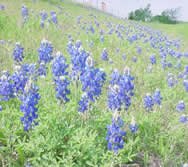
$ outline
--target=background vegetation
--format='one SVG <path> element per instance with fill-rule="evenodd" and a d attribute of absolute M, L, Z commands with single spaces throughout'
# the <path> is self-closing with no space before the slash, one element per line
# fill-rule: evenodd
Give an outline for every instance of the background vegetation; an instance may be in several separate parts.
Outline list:
<path fill-rule="evenodd" d="M 168 24 L 174 24 L 178 23 L 178 17 L 180 10 L 180 8 L 171 9 L 167 9 L 163 11 L 160 15 L 156 15 L 154 16 L 153 17 L 152 12 L 150 8 L 151 6 L 149 3 L 145 8 L 141 8 L 136 10 L 129 13 L 128 19 L 133 20 L 147 22 L 158 22 Z"/>

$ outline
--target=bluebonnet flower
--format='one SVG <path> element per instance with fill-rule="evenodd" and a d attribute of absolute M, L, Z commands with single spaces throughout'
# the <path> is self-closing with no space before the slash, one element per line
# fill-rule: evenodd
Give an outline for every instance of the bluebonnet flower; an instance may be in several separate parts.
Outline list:
<path fill-rule="evenodd" d="M 153 109 L 154 103 L 152 96 L 149 94 L 147 94 L 144 98 L 144 107 L 147 108 L 145 109 L 149 111 Z"/>
<path fill-rule="evenodd" d="M 21 13 L 24 20 L 24 22 L 26 22 L 28 18 L 29 14 L 28 9 L 24 4 L 21 9 Z"/>
<path fill-rule="evenodd" d="M 42 40 L 40 46 L 40 48 L 38 50 L 39 58 L 39 62 L 42 62 L 47 63 L 51 61 L 52 60 L 52 56 L 53 48 L 51 42 L 50 42 L 46 40 Z"/>
<path fill-rule="evenodd" d="M 119 53 L 120 52 L 120 48 L 116 48 L 116 52 Z"/>
<path fill-rule="evenodd" d="M 105 61 L 108 61 L 108 53 L 106 49 L 107 48 L 104 48 L 102 54 L 101 55 L 101 59 Z"/>
<path fill-rule="evenodd" d="M 2 107 L 0 104 L 0 112 L 1 112 L 3 108 Z"/>
<path fill-rule="evenodd" d="M 108 33 L 110 35 L 112 35 L 114 31 L 114 30 L 115 29 L 111 28 Z"/>
<path fill-rule="evenodd" d="M 54 60 L 52 64 L 52 72 L 54 77 L 57 77 L 66 75 L 69 73 L 65 70 L 67 70 L 68 66 L 66 63 L 66 60 L 63 55 L 59 52 L 56 53 L 56 58 Z"/>
<path fill-rule="evenodd" d="M 181 102 L 180 100 L 176 106 L 176 110 L 179 112 L 181 112 L 185 110 L 185 104 L 183 100 Z"/>
<path fill-rule="evenodd" d="M 24 167 L 32 167 L 31 163 L 28 161 L 27 160 L 24 164 Z M 32 0 L 35 1 L 37 0 Z"/>
<path fill-rule="evenodd" d="M 162 59 L 166 59 L 167 54 L 163 51 L 159 53 L 161 54 L 160 55 Z"/>
<path fill-rule="evenodd" d="M 129 128 L 132 133 L 136 133 L 138 129 L 138 126 L 135 121 L 134 117 L 133 117 L 131 122 L 129 126 Z"/>
<path fill-rule="evenodd" d="M 101 36 L 104 35 L 104 32 L 101 28 L 100 33 Z"/>
<path fill-rule="evenodd" d="M 186 91 L 188 92 L 188 80 L 184 80 L 183 83 L 184 86 Z"/>
<path fill-rule="evenodd" d="M 170 69 L 172 67 L 172 63 L 170 62 L 168 62 L 167 65 Z"/>
<path fill-rule="evenodd" d="M 165 69 L 167 67 L 167 63 L 165 58 L 162 58 L 161 61 L 162 68 Z"/>
<path fill-rule="evenodd" d="M 175 56 L 176 53 L 175 52 L 173 49 L 171 49 L 167 52 L 172 56 Z"/>
<path fill-rule="evenodd" d="M 72 71 L 76 73 L 80 73 L 83 72 L 84 68 L 85 70 L 86 64 L 86 59 L 88 58 L 89 54 L 90 53 L 88 53 L 84 50 L 83 49 L 81 46 L 81 41 L 77 41 L 75 45 L 72 44 L 72 42 L 69 42 L 67 47 L 67 51 L 68 51 L 71 57 L 72 69 Z"/>
<path fill-rule="evenodd" d="M 75 44 L 76 49 L 77 48 L 80 48 L 82 46 L 82 42 L 79 40 L 77 40 Z"/>
<path fill-rule="evenodd" d="M 187 123 L 188 121 L 188 116 L 184 115 L 181 115 L 179 119 L 180 122 L 183 123 Z"/>
<path fill-rule="evenodd" d="M 0 40 L 0 44 L 2 45 L 6 44 L 6 41 L 4 40 Z"/>
<path fill-rule="evenodd" d="M 65 77 L 64 76 L 60 76 L 60 77 L 54 79 L 56 87 L 56 98 L 60 100 L 60 101 L 65 103 L 69 101 L 69 98 L 66 96 L 70 94 L 70 89 L 69 91 L 68 87 L 70 84 L 69 80 Z"/>
<path fill-rule="evenodd" d="M 134 79 L 130 74 L 129 70 L 126 68 L 123 75 L 119 74 L 120 73 L 116 70 L 115 69 L 111 76 L 112 77 L 110 83 L 112 84 L 109 86 L 108 97 L 108 106 L 111 110 L 115 111 L 117 110 L 121 110 L 122 107 L 125 107 L 126 111 L 128 109 L 131 104 L 131 96 L 133 96 L 134 85 L 133 81 Z"/>
<path fill-rule="evenodd" d="M 123 39 L 123 34 L 122 36 L 121 32 L 118 31 L 117 33 L 117 37 L 121 39 L 122 41 Z"/>
<path fill-rule="evenodd" d="M 21 71 L 16 71 L 16 73 L 15 71 L 11 77 L 13 83 L 14 93 L 16 95 L 20 93 L 23 93 L 24 89 L 28 79 L 27 75 L 26 77 L 25 74 Z"/>
<path fill-rule="evenodd" d="M 78 111 L 82 113 L 86 112 L 88 110 L 89 106 L 89 99 L 86 93 L 85 92 L 82 96 L 80 101 L 79 102 L 79 106 Z"/>
<path fill-rule="evenodd" d="M 45 25 L 44 21 L 41 20 L 40 25 L 43 29 L 44 27 L 44 23 Z"/>
<path fill-rule="evenodd" d="M 56 58 L 54 60 L 52 64 L 52 71 L 56 88 L 56 98 L 65 103 L 69 101 L 69 98 L 66 96 L 70 94 L 70 89 L 69 91 L 68 87 L 70 84 L 69 80 L 66 77 L 68 74 L 67 70 L 68 66 L 66 63 L 66 61 L 64 57 L 61 52 L 57 52 L 56 54 Z"/>
<path fill-rule="evenodd" d="M 21 69 L 25 74 L 29 75 L 33 75 L 35 72 L 35 64 L 23 64 L 21 67 Z"/>
<path fill-rule="evenodd" d="M 133 35 L 129 37 L 128 38 L 127 40 L 131 43 L 132 43 L 137 40 L 138 40 L 138 36 L 136 35 L 137 34 Z"/>
<path fill-rule="evenodd" d="M 137 62 L 137 57 L 135 56 L 133 56 L 132 59 L 133 62 Z"/>
<path fill-rule="evenodd" d="M 184 57 L 188 57 L 188 52 L 185 52 L 184 55 Z"/>
<path fill-rule="evenodd" d="M 94 35 L 95 31 L 95 30 L 92 25 L 90 25 L 89 29 Z"/>
<path fill-rule="evenodd" d="M 89 102 L 93 101 L 94 102 L 100 95 L 101 94 L 103 85 L 106 79 L 106 74 L 101 69 L 95 68 L 94 67 L 93 59 L 89 56 L 86 61 L 86 65 L 85 70 L 81 73 L 80 78 L 80 79 L 82 86 L 82 90 L 84 93 L 84 94 L 81 99 L 79 103 L 79 112 L 84 112 L 89 109 L 88 108 Z"/>
<path fill-rule="evenodd" d="M 150 58 L 151 65 L 152 64 L 156 64 L 156 59 L 155 55 L 151 55 Z"/>
<path fill-rule="evenodd" d="M 177 84 L 177 80 L 173 74 L 169 73 L 167 77 L 168 86 L 171 87 L 175 86 Z"/>
<path fill-rule="evenodd" d="M 141 47 L 137 47 L 137 53 L 140 54 L 142 53 L 142 48 Z"/>
<path fill-rule="evenodd" d="M 153 100 L 155 104 L 161 105 L 161 103 L 162 99 L 161 94 L 159 89 L 156 89 L 153 95 Z"/>
<path fill-rule="evenodd" d="M 5 6 L 1 4 L 0 5 L 0 11 L 3 10 L 5 10 Z"/>
<path fill-rule="evenodd" d="M 118 116 L 117 118 L 112 118 L 112 122 L 110 126 L 109 124 L 107 127 L 107 134 L 106 139 L 108 143 L 107 145 L 108 149 L 109 150 L 113 151 L 117 154 L 120 148 L 121 150 L 124 146 L 124 141 L 123 139 L 126 134 L 125 130 L 124 129 L 124 123 L 122 119 Z"/>
<path fill-rule="evenodd" d="M 86 68 L 84 72 L 83 71 L 80 77 L 80 80 L 82 84 L 82 91 L 86 92 L 88 97 L 91 101 L 95 101 L 95 98 L 99 97 L 102 91 L 102 87 L 104 83 L 106 78 L 106 74 L 103 71 L 103 70 L 96 68 L 93 67 L 93 61 L 91 57 L 88 57 L 86 61 Z"/>
<path fill-rule="evenodd" d="M 182 72 L 181 71 L 178 75 L 178 78 L 186 78 L 186 75 Z"/>
<path fill-rule="evenodd" d="M 47 72 L 47 68 L 45 63 L 43 62 L 42 61 L 39 65 L 38 72 L 38 76 L 46 76 Z"/>
<path fill-rule="evenodd" d="M 184 69 L 184 71 L 187 75 L 188 73 L 188 65 L 186 65 Z"/>
<path fill-rule="evenodd" d="M 41 20 L 40 24 L 42 28 L 44 27 L 44 23 L 47 19 L 48 15 L 44 10 L 40 12 Z"/>
<path fill-rule="evenodd" d="M 95 22 L 96 27 L 99 27 L 100 25 L 98 21 L 96 19 Z"/>
<path fill-rule="evenodd" d="M 8 72 L 6 72 L 1 76 L 0 81 L 0 101 L 7 101 L 11 98 L 14 97 L 14 93 L 13 86 L 11 82 L 11 78 Z"/>
<path fill-rule="evenodd" d="M 104 36 L 102 34 L 100 37 L 100 40 L 103 44 L 104 40 Z"/>
<path fill-rule="evenodd" d="M 118 84 L 120 80 L 121 75 L 117 69 L 114 69 L 111 75 L 111 79 L 110 84 L 115 85 L 113 84 Z"/>
<path fill-rule="evenodd" d="M 179 59 L 183 56 L 182 53 L 178 52 L 176 52 L 175 57 Z"/>
<path fill-rule="evenodd" d="M 77 19 L 77 24 L 81 24 L 80 23 L 82 16 L 78 16 Z"/>
<path fill-rule="evenodd" d="M 67 45 L 67 52 L 72 56 L 74 53 L 74 48 L 75 50 L 73 43 L 72 44 L 73 41 L 71 35 L 68 36 L 69 40 L 69 41 Z"/>
<path fill-rule="evenodd" d="M 47 19 L 48 15 L 44 10 L 40 12 L 41 20 L 44 21 Z"/>
<path fill-rule="evenodd" d="M 117 85 L 110 86 L 112 85 L 109 86 L 108 97 L 108 107 L 113 111 L 117 111 L 115 110 L 119 111 L 121 109 L 122 103 L 121 99 L 119 95 L 119 86 Z"/>
<path fill-rule="evenodd" d="M 122 57 L 123 60 L 126 60 L 126 54 L 123 54 Z"/>
<path fill-rule="evenodd" d="M 35 65 L 33 64 L 23 64 L 22 66 L 18 66 L 16 67 L 16 71 L 12 74 L 11 78 L 12 86 L 13 84 L 14 94 L 17 95 L 22 94 L 24 91 L 25 86 L 29 79 L 29 78 L 33 77 L 32 79 L 35 79 L 35 75 L 34 77 L 35 72 Z"/>
<path fill-rule="evenodd" d="M 51 16 L 51 20 L 54 24 L 58 24 L 58 22 L 56 12 L 52 11 L 50 12 Z"/>
<path fill-rule="evenodd" d="M 23 54 L 24 48 L 19 44 L 21 43 L 16 43 L 16 45 L 13 52 L 13 57 L 15 61 L 19 63 L 22 62 L 23 58 L 24 58 Z"/>
<path fill-rule="evenodd" d="M 20 109 L 23 113 L 24 114 L 22 118 L 20 119 L 23 124 L 25 132 L 31 129 L 35 125 L 37 125 L 36 119 L 38 118 L 37 111 L 38 111 L 37 106 L 38 102 L 40 98 L 40 96 L 38 92 L 38 87 L 36 87 L 32 82 L 31 84 L 31 80 L 29 80 L 26 85 L 24 93 L 21 97 L 20 99 L 22 103 L 20 107 Z"/>
<path fill-rule="evenodd" d="M 131 104 L 131 95 L 132 97 L 134 95 L 133 91 L 134 89 L 134 85 L 133 81 L 135 79 L 131 76 L 127 74 L 123 74 L 119 82 L 120 91 L 119 94 L 120 98 L 122 102 L 122 104 L 124 104 L 126 110 L 128 109 Z"/>

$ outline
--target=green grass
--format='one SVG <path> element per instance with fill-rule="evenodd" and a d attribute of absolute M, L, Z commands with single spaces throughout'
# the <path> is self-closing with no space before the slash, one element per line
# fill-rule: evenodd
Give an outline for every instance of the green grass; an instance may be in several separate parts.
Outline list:
<path fill-rule="evenodd" d="M 169 24 L 165 24 L 153 23 L 148 23 L 148 25 L 156 29 L 162 30 L 164 32 L 168 34 L 173 38 L 177 39 L 177 38 L 183 41 L 184 44 L 188 44 L 188 33 L 187 28 L 188 30 L 188 23 L 182 23 L 173 25 Z"/>
<path fill-rule="evenodd" d="M 106 127 L 111 121 L 112 114 L 106 107 L 108 80 L 105 84 L 102 95 L 87 114 L 81 115 L 77 112 L 78 100 L 81 94 L 81 90 L 77 90 L 73 84 L 71 86 L 70 102 L 65 105 L 60 105 L 55 97 L 55 90 L 52 82 L 51 69 L 49 64 L 47 77 L 37 81 L 40 91 L 41 98 L 38 107 L 38 119 L 39 125 L 29 132 L 23 132 L 23 126 L 20 121 L 22 114 L 19 109 L 20 103 L 18 99 L 13 99 L 8 102 L 1 102 L 3 110 L 0 114 L 0 166 L 20 167 L 29 162 L 35 167 L 42 166 L 64 166 L 69 167 L 102 166 L 106 167 L 124 164 L 137 163 L 141 166 L 151 166 L 156 161 L 163 166 L 179 166 L 188 161 L 188 129 L 186 124 L 179 123 L 179 118 L 180 114 L 176 112 L 175 108 L 178 101 L 183 100 L 188 106 L 188 98 L 180 79 L 178 85 L 173 88 L 169 88 L 167 84 L 166 77 L 169 72 L 178 74 L 188 62 L 186 58 L 181 59 L 182 66 L 181 69 L 170 69 L 162 70 L 160 62 L 160 55 L 147 44 L 140 42 L 130 44 L 127 40 L 121 41 L 114 35 L 105 35 L 105 40 L 103 44 L 100 41 L 99 29 L 95 28 L 96 32 L 94 35 L 90 34 L 86 34 L 82 28 L 76 24 L 76 19 L 80 14 L 83 18 L 81 22 L 94 23 L 94 18 L 90 16 L 91 13 L 95 15 L 102 29 L 107 32 L 106 22 L 111 22 L 115 25 L 120 24 L 127 26 L 133 23 L 142 25 L 142 23 L 130 22 L 116 18 L 95 10 L 86 8 L 81 5 L 75 5 L 68 1 L 62 2 L 43 0 L 32 3 L 32 1 L 16 0 L 1 0 L 0 3 L 5 5 L 6 11 L 0 11 L 0 39 L 5 40 L 5 44 L 0 45 L 0 71 L 6 70 L 13 71 L 14 66 L 12 58 L 12 54 L 15 43 L 19 41 L 24 47 L 25 63 L 36 63 L 38 59 L 38 55 L 37 50 L 43 37 L 51 41 L 54 47 L 54 53 L 60 50 L 70 63 L 70 58 L 66 50 L 68 40 L 67 35 L 71 34 L 74 40 L 78 39 L 82 41 L 84 49 L 91 52 L 97 67 L 103 68 L 109 78 L 109 76 L 115 67 L 122 72 L 126 65 L 131 68 L 131 73 L 135 78 L 135 94 L 132 99 L 132 104 L 128 111 L 122 111 L 122 117 L 126 124 L 126 131 L 133 115 L 139 126 L 138 133 L 134 135 L 128 132 L 125 138 L 125 147 L 116 155 L 107 150 L 106 133 Z M 181 51 L 188 50 L 187 44 L 188 42 L 188 24 L 166 25 L 155 23 L 144 24 L 145 25 L 158 29 L 173 38 L 182 40 L 182 46 Z M 153 112 L 146 112 L 143 106 L 143 97 L 148 93 L 153 92 L 156 88 L 160 88 L 163 99 L 162 107 L 155 107 Z M 37 14 L 43 9 L 49 12 L 54 10 L 58 13 L 59 28 L 51 24 L 44 29 L 40 28 L 40 21 Z M 21 6 L 23 3 L 31 10 L 29 21 L 24 25 L 22 25 L 21 10 Z M 110 57 L 113 61 L 113 65 L 107 62 L 101 61 L 100 55 L 104 47 L 107 48 Z M 157 65 L 154 65 L 151 73 L 146 72 L 149 62 L 149 56 L 153 54 L 157 55 Z M 141 55 L 137 55 L 135 46 L 141 46 L 143 51 Z M 133 56 L 137 56 L 138 61 L 135 63 L 131 60 Z M 122 53 L 126 53 L 126 60 L 122 60 Z M 170 58 L 171 63 L 176 64 L 176 59 Z M 94 46 L 90 47 L 88 43 L 94 41 Z M 61 4 L 62 12 L 56 7 Z M 120 49 L 119 53 L 116 52 L 116 48 Z"/>

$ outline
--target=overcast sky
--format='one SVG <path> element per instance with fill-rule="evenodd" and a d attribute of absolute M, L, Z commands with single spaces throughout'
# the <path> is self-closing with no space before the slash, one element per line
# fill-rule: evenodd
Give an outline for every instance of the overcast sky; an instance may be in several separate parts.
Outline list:
<path fill-rule="evenodd" d="M 75 1 L 84 2 L 89 2 L 94 6 L 96 7 L 98 1 L 98 7 L 102 8 L 101 7 L 101 2 L 104 1 L 107 5 L 107 11 L 114 14 L 115 15 L 125 17 L 127 17 L 129 12 L 133 10 L 137 9 L 141 7 L 145 7 L 149 2 L 151 5 L 151 9 L 153 14 L 160 14 L 163 10 L 171 8 L 176 8 L 180 7 L 180 11 L 179 16 L 180 14 L 179 20 L 186 21 L 188 21 L 188 0 L 77 0 Z"/>

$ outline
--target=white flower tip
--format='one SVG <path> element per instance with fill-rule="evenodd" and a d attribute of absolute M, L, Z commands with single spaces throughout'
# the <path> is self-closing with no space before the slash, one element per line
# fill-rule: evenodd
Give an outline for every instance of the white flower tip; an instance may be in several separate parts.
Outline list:
<path fill-rule="evenodd" d="M 100 70 L 104 72 L 104 68 L 100 68 Z"/>
<path fill-rule="evenodd" d="M 48 43 L 49 41 L 44 38 L 41 42 L 42 43 Z"/>
<path fill-rule="evenodd" d="M 179 103 L 184 103 L 184 101 L 182 100 L 180 100 Z"/>
<path fill-rule="evenodd" d="M 86 60 L 86 66 L 91 67 L 93 67 L 94 63 L 93 59 L 90 55 Z"/>
<path fill-rule="evenodd" d="M 4 73 L 1 77 L 1 80 L 7 80 L 7 77 Z"/>
<path fill-rule="evenodd" d="M 21 66 L 17 65 L 15 66 L 14 67 L 15 71 L 19 71 L 21 68 Z"/>
<path fill-rule="evenodd" d="M 117 72 L 118 72 L 118 69 L 116 68 L 112 71 Z"/>
<path fill-rule="evenodd" d="M 130 75 L 130 68 L 129 67 L 125 67 L 124 70 L 124 74 Z"/>
<path fill-rule="evenodd" d="M 79 52 L 83 51 L 84 50 L 82 46 L 79 47 Z"/>
<path fill-rule="evenodd" d="M 20 45 L 20 42 L 16 42 L 15 45 Z"/>
<path fill-rule="evenodd" d="M 60 80 L 64 80 L 65 78 L 65 76 L 60 76 Z"/>
<path fill-rule="evenodd" d="M 85 91 L 82 95 L 82 98 L 87 97 L 87 93 Z"/>
<path fill-rule="evenodd" d="M 61 56 L 62 54 L 59 50 L 57 53 L 56 51 L 56 56 Z"/>

